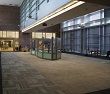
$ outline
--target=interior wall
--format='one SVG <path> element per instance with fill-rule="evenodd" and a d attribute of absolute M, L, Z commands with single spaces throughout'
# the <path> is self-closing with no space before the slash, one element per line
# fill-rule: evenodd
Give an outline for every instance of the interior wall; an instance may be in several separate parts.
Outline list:
<path fill-rule="evenodd" d="M 39 30 L 39 32 L 43 32 L 52 33 L 56 33 L 56 37 L 59 37 L 60 39 L 60 24 L 56 24 L 58 25 L 54 25 L 50 27 L 49 27 Z M 48 24 L 47 23 L 47 25 L 48 25 Z"/>
<path fill-rule="evenodd" d="M 12 30 L 13 31 L 19 31 L 19 27 L 18 26 L 20 22 L 19 23 L 20 13 L 20 8 L 18 7 L 10 6 L 0 5 L 0 31 L 6 31 L 4 30 L 8 31 Z"/>
<path fill-rule="evenodd" d="M 26 47 L 28 44 L 29 49 L 30 47 L 30 42 L 32 38 L 32 33 L 24 33 L 20 32 L 19 35 L 19 45 L 22 47 Z"/>

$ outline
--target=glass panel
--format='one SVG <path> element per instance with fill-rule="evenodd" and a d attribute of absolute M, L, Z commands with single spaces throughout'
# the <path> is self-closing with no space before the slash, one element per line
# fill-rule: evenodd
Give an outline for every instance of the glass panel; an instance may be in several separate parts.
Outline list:
<path fill-rule="evenodd" d="M 51 38 L 52 37 L 52 33 L 46 33 L 46 38 Z"/>
<path fill-rule="evenodd" d="M 11 32 L 7 31 L 7 38 L 15 38 L 15 32 Z"/>
<path fill-rule="evenodd" d="M 77 23 L 75 24 L 80 24 L 81 22 L 81 18 L 77 18 L 76 21 Z"/>
<path fill-rule="evenodd" d="M 39 0 L 40 4 L 43 0 Z"/>
<path fill-rule="evenodd" d="M 55 38 L 55 33 L 53 33 L 53 37 Z"/>
<path fill-rule="evenodd" d="M 0 37 L 2 37 L 2 31 L 0 31 Z"/>
<path fill-rule="evenodd" d="M 32 38 L 35 38 L 35 32 L 32 32 Z"/>
<path fill-rule="evenodd" d="M 19 42 L 17 38 L 15 41 L 15 47 L 19 47 Z"/>
<path fill-rule="evenodd" d="M 66 20 L 64 23 L 63 21 L 63 27 L 67 27 L 68 23 Z"/>
<path fill-rule="evenodd" d="M 42 38 L 42 33 L 36 33 L 36 38 Z"/>
<path fill-rule="evenodd" d="M 43 35 L 44 39 L 46 37 L 44 32 Z"/>
<path fill-rule="evenodd" d="M 19 32 L 16 32 L 16 38 L 19 38 Z"/>
<path fill-rule="evenodd" d="M 3 37 L 6 37 L 6 31 L 3 31 Z"/>
<path fill-rule="evenodd" d="M 88 49 L 92 51 L 93 50 L 94 51 L 99 49 L 99 29 L 100 28 L 97 27 L 89 29 L 88 34 Z"/>

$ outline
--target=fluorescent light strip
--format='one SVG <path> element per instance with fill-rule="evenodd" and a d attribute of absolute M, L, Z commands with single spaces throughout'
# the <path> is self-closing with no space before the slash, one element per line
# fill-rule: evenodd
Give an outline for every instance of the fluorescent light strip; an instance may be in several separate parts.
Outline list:
<path fill-rule="evenodd" d="M 52 13 L 41 19 L 29 26 L 22 30 L 22 32 L 24 32 L 38 25 L 51 19 L 59 15 L 72 9 L 86 2 L 81 1 L 77 2 L 79 1 L 72 1 L 72 2 L 59 9 Z"/>

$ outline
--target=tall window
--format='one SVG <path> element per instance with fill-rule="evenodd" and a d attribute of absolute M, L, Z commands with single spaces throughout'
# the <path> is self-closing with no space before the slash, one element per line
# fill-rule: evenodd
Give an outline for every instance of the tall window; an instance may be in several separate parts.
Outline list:
<path fill-rule="evenodd" d="M 6 31 L 3 31 L 3 38 L 6 38 Z"/>
<path fill-rule="evenodd" d="M 15 32 L 7 32 L 7 37 L 10 38 L 15 38 Z"/>

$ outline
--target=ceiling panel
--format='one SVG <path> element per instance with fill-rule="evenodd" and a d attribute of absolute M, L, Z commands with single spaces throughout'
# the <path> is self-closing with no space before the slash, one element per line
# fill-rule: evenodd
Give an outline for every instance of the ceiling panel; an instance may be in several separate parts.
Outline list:
<path fill-rule="evenodd" d="M 110 7 L 110 0 L 79 0 L 81 1 L 85 1 L 86 2 L 98 4 L 103 5 L 105 5 Z"/>
<path fill-rule="evenodd" d="M 22 4 L 23 0 L 0 0 L 0 5 L 4 5 L 15 6 L 20 6 Z"/>

